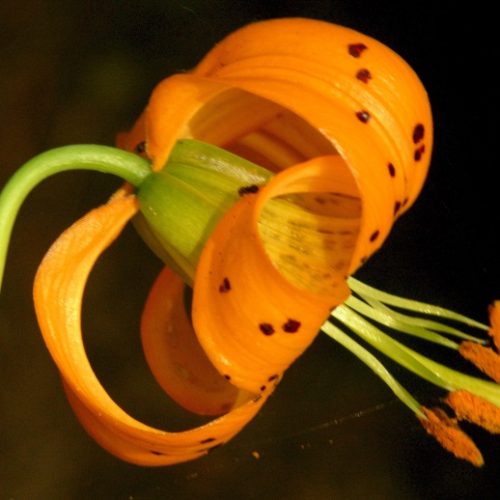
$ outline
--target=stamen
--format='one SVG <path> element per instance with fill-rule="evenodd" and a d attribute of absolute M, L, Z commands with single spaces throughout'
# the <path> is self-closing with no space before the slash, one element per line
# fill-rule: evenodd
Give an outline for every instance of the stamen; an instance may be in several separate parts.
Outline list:
<path fill-rule="evenodd" d="M 496 354 L 492 349 L 479 345 L 475 342 L 465 341 L 460 344 L 459 353 L 466 359 L 475 365 L 479 369 L 498 383 L 500 383 L 500 355 Z"/>
<path fill-rule="evenodd" d="M 468 461 L 477 467 L 483 466 L 484 462 L 483 458 L 479 450 L 474 443 L 459 427 L 455 419 L 448 417 L 444 411 L 438 408 L 432 410 L 422 406 L 422 409 L 425 414 L 426 418 L 418 417 L 426 431 L 431 435 L 446 449 L 457 457 Z"/>
<path fill-rule="evenodd" d="M 421 410 L 421 406 L 405 388 L 397 381 L 377 358 L 366 349 L 341 330 L 328 321 L 322 327 L 322 331 L 342 345 L 350 351 L 384 381 L 387 385 L 400 400 L 404 404 L 420 418 L 425 418 Z"/>
<path fill-rule="evenodd" d="M 468 421 L 480 426 L 494 434 L 500 434 L 500 408 L 494 405 L 488 401 L 465 390 L 460 390 L 449 393 L 445 401 L 454 411 L 458 419 Z"/>
<path fill-rule="evenodd" d="M 363 297 L 369 297 L 377 300 L 385 304 L 391 305 L 396 307 L 421 314 L 431 315 L 443 319 L 447 319 L 459 322 L 470 326 L 476 328 L 487 331 L 489 327 L 481 323 L 468 317 L 450 310 L 437 306 L 410 299 L 399 297 L 377 289 L 365 284 L 350 276 L 348 283 L 351 290 Z"/>
<path fill-rule="evenodd" d="M 344 304 L 334 310 L 332 317 L 341 322 L 353 332 L 381 352 L 420 377 L 448 391 L 464 389 L 484 398 L 500 407 L 500 385 L 456 371 L 432 360 L 405 346 L 380 330 L 349 307 Z M 473 346 L 482 347 L 472 342 Z"/>
<path fill-rule="evenodd" d="M 454 349 L 459 349 L 459 344 L 437 333 L 422 326 L 415 321 L 422 318 L 413 318 L 397 313 L 384 305 L 373 299 L 363 297 L 367 303 L 361 301 L 354 296 L 350 296 L 344 304 L 366 317 L 380 324 L 399 332 L 408 334 Z"/>
<path fill-rule="evenodd" d="M 444 338 L 434 332 L 439 332 L 460 338 L 464 340 L 470 340 L 482 344 L 487 344 L 485 340 L 469 334 L 447 324 L 440 322 L 441 318 L 437 317 L 440 321 L 436 321 L 431 319 L 413 316 L 397 312 L 393 309 L 373 298 L 360 295 L 374 310 L 384 311 L 400 324 L 415 327 L 421 331 L 427 331 L 426 335 L 417 335 L 423 338 L 427 337 L 427 340 L 443 344 L 458 350 L 459 344 L 451 341 L 441 342 Z M 402 330 L 398 325 L 397 330 Z"/>

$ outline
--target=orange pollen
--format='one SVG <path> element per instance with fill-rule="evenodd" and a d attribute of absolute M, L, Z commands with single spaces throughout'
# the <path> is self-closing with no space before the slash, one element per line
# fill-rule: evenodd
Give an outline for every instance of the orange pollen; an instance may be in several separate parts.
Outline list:
<path fill-rule="evenodd" d="M 459 427 L 455 419 L 448 417 L 444 411 L 438 408 L 432 410 L 425 407 L 421 407 L 426 417 L 426 418 L 418 417 L 426 431 L 436 439 L 445 449 L 449 451 L 457 457 L 468 461 L 477 467 L 483 466 L 484 462 L 483 458 L 479 450 L 474 443 Z"/>
<path fill-rule="evenodd" d="M 489 335 L 492 337 L 494 344 L 500 353 L 500 299 L 492 303 L 489 308 L 489 314 L 490 326 Z"/>
<path fill-rule="evenodd" d="M 468 421 L 480 426 L 494 434 L 500 434 L 500 408 L 486 400 L 465 390 L 459 390 L 449 393 L 445 401 L 454 411 L 458 419 Z"/>
<path fill-rule="evenodd" d="M 459 352 L 463 357 L 474 364 L 478 368 L 498 383 L 500 383 L 500 356 L 491 349 L 470 341 L 465 341 L 460 344 Z"/>

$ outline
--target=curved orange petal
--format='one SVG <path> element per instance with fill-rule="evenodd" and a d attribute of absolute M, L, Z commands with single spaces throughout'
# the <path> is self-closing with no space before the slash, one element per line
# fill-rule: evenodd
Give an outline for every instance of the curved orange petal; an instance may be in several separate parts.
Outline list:
<path fill-rule="evenodd" d="M 266 398 L 249 401 L 225 415 L 207 424 L 187 431 L 172 433 L 145 425 L 130 416 L 113 401 L 102 386 L 93 371 L 85 352 L 81 329 L 81 306 L 83 290 L 89 273 L 99 255 L 118 235 L 126 223 L 137 211 L 137 203 L 133 196 L 120 195 L 105 205 L 92 211 L 62 234 L 48 252 L 39 269 L 35 280 L 34 293 L 36 312 L 45 342 L 61 373 L 69 400 L 84 427 L 103 447 L 120 458 L 137 464 L 150 465 L 165 465 L 189 460 L 206 454 L 212 447 L 225 442 L 237 433 L 258 411 Z"/>
<path fill-rule="evenodd" d="M 432 118 L 426 93 L 415 74 L 401 58 L 382 44 L 366 36 L 349 29 L 323 22 L 304 19 L 279 19 L 250 25 L 232 34 L 210 52 L 194 71 L 195 76 L 202 76 L 234 86 L 278 104 L 300 116 L 331 140 L 348 165 L 358 185 L 363 206 L 363 215 L 358 243 L 349 272 L 354 272 L 363 260 L 374 252 L 373 235 L 377 234 L 375 249 L 381 245 L 391 228 L 396 207 L 403 211 L 418 195 L 426 176 L 432 147 Z M 369 81 L 362 81 L 357 75 L 362 68 L 371 74 Z M 352 46 L 363 47 L 360 52 L 353 52 Z"/>
<path fill-rule="evenodd" d="M 432 142 L 432 119 L 427 95 L 415 72 L 393 51 L 378 41 L 351 29 L 318 20 L 290 18 L 270 20 L 251 24 L 231 34 L 209 52 L 193 72 L 197 76 L 202 76 L 241 88 L 280 104 L 307 118 L 330 139 L 339 144 L 344 154 L 349 158 L 351 148 L 368 147 L 372 141 L 381 152 L 390 156 L 402 170 L 400 182 L 404 180 L 408 183 L 408 193 L 412 199 L 418 194 L 426 174 Z M 332 111 L 349 115 L 364 109 L 370 114 L 369 122 L 373 129 L 366 134 L 358 132 L 363 128 L 353 126 L 356 122 L 350 119 L 343 123 L 335 116 L 330 115 Z M 424 143 L 427 147 L 422 151 L 419 168 L 414 168 L 415 153 Z M 366 170 L 367 166 L 353 164 L 353 168 Z M 415 130 L 416 124 L 421 124 L 424 129 Z M 296 100 L 298 96 L 306 97 L 306 101 Z M 327 108 L 318 106 L 322 99 Z"/>
<path fill-rule="evenodd" d="M 200 343 L 216 368 L 237 386 L 253 392 L 269 393 L 286 368 L 298 357 L 313 340 L 332 308 L 344 301 L 349 294 L 345 276 L 331 268 L 329 277 L 330 293 L 317 294 L 293 284 L 278 270 L 264 245 L 259 232 L 259 219 L 264 206 L 270 199 L 291 193 L 332 191 L 337 185 L 336 175 L 332 175 L 332 163 L 312 160 L 308 163 L 282 171 L 256 195 L 247 195 L 230 210 L 219 223 L 203 249 L 195 277 L 193 305 L 193 321 Z"/>
<path fill-rule="evenodd" d="M 163 168 L 176 141 L 180 138 L 188 138 L 193 136 L 188 126 L 189 120 L 208 102 L 214 99 L 228 88 L 228 86 L 205 79 L 194 78 L 188 75 L 175 75 L 161 82 L 153 92 L 145 112 L 145 129 L 148 153 L 153 162 L 153 168 L 157 170 Z"/>
<path fill-rule="evenodd" d="M 157 381 L 169 396 L 186 409 L 200 414 L 217 415 L 225 413 L 250 397 L 245 391 L 239 391 L 214 369 L 198 342 L 184 303 L 184 283 L 170 269 L 165 268 L 158 277 L 150 292 L 143 313 L 141 328 L 141 335 L 144 352 L 150 368 Z"/>

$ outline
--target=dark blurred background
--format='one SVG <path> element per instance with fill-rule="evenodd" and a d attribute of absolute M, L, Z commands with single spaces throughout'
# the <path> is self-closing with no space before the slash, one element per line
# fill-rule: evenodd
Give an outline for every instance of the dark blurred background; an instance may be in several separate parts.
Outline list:
<path fill-rule="evenodd" d="M 397 223 L 386 246 L 360 271 L 360 277 L 386 290 L 458 309 L 486 321 L 486 305 L 500 295 L 498 251 L 499 197 L 494 175 L 498 169 L 499 117 L 497 20 L 484 0 L 460 6 L 455 2 L 401 2 L 348 0 L 242 1 L 219 0 L 23 1 L 3 0 L 0 4 L 0 186 L 25 161 L 42 150 L 73 143 L 113 143 L 116 132 L 128 128 L 144 106 L 154 85 L 169 74 L 191 68 L 215 42 L 236 28 L 252 21 L 273 17 L 304 16 L 328 20 L 365 32 L 390 46 L 413 66 L 428 89 L 435 116 L 436 144 L 429 180 L 416 206 Z M 122 463 L 97 447 L 80 427 L 65 400 L 57 373 L 39 335 L 32 308 L 31 284 L 37 266 L 48 246 L 65 227 L 105 199 L 120 182 L 95 173 L 68 173 L 46 181 L 27 200 L 15 228 L 0 305 L 0 499 L 195 499 L 439 499 L 498 498 L 500 442 L 479 429 L 465 426 L 484 452 L 487 466 L 478 471 L 441 450 L 385 386 L 345 350 L 322 335 L 288 373 L 277 392 L 254 421 L 234 441 L 199 461 L 167 468 L 147 469 Z M 113 397 L 136 417 L 164 428 L 178 430 L 201 421 L 176 409 L 157 388 L 140 355 L 138 328 L 143 300 L 161 265 L 145 248 L 131 228 L 103 257 L 92 274 L 85 300 L 84 325 L 89 352 L 98 373 Z M 426 405 L 436 405 L 442 393 L 415 379 L 388 361 L 387 366 Z M 443 353 L 435 349 L 428 351 L 439 359 Z"/>

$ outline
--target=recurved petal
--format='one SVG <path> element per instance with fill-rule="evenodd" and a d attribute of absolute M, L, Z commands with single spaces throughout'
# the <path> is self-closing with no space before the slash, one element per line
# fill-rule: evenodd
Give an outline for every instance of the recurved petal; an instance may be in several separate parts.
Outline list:
<path fill-rule="evenodd" d="M 340 272 L 333 267 L 329 268 L 322 293 L 312 290 L 314 279 L 307 278 L 314 272 L 315 256 L 305 240 L 296 242 L 300 250 L 294 254 L 286 245 L 270 246 L 259 227 L 266 204 L 279 197 L 297 193 L 332 191 L 337 180 L 331 163 L 317 159 L 281 172 L 256 194 L 247 194 L 223 217 L 204 247 L 195 276 L 193 307 L 193 323 L 201 345 L 216 368 L 237 386 L 252 392 L 269 393 L 286 368 L 305 350 L 315 337 L 331 309 L 346 299 L 349 293 L 344 272 Z M 282 240 L 286 239 L 287 219 L 281 218 Z M 282 268 L 282 263 L 295 266 L 296 271 L 288 267 Z M 300 283 L 293 279 L 298 276 L 305 276 Z M 288 260 L 287 251 L 294 258 Z M 328 259 L 328 251 L 323 257 Z"/>
<path fill-rule="evenodd" d="M 34 289 L 35 306 L 40 326 L 45 342 L 61 373 L 69 400 L 85 429 L 106 449 L 124 460 L 143 465 L 163 465 L 186 461 L 199 457 L 234 436 L 258 411 L 267 398 L 251 400 L 210 423 L 190 430 L 174 433 L 151 427 L 131 417 L 113 401 L 97 378 L 86 355 L 80 324 L 83 291 L 90 271 L 99 255 L 119 234 L 125 224 L 137 211 L 136 198 L 129 196 L 118 196 L 107 204 L 92 211 L 62 234 L 47 253 L 37 273 Z"/>
<path fill-rule="evenodd" d="M 200 346 L 191 323 L 184 297 L 185 293 L 184 282 L 166 267 L 159 275 L 150 292 L 143 313 L 141 325 L 141 335 L 144 352 L 148 363 L 157 381 L 169 396 L 186 409 L 200 414 L 211 415 L 218 415 L 226 413 L 232 408 L 238 406 L 244 401 L 251 399 L 252 395 L 244 391 L 239 390 L 215 370 Z"/>
<path fill-rule="evenodd" d="M 357 268 L 362 260 L 373 253 L 373 235 L 377 234 L 375 247 L 380 246 L 390 230 L 392 218 L 408 208 L 418 195 L 427 174 L 432 146 L 432 119 L 427 95 L 417 76 L 400 57 L 381 43 L 353 30 L 329 23 L 308 19 L 293 18 L 272 20 L 251 24 L 233 33 L 214 48 L 193 71 L 195 75 L 209 78 L 243 90 L 277 104 L 300 117 L 325 136 L 344 159 L 357 183 L 363 201 L 364 215 L 359 242 L 351 272 Z M 380 199 L 384 200 L 383 206 L 374 207 Z M 369 74 L 370 78 L 359 78 L 363 75 Z"/>

